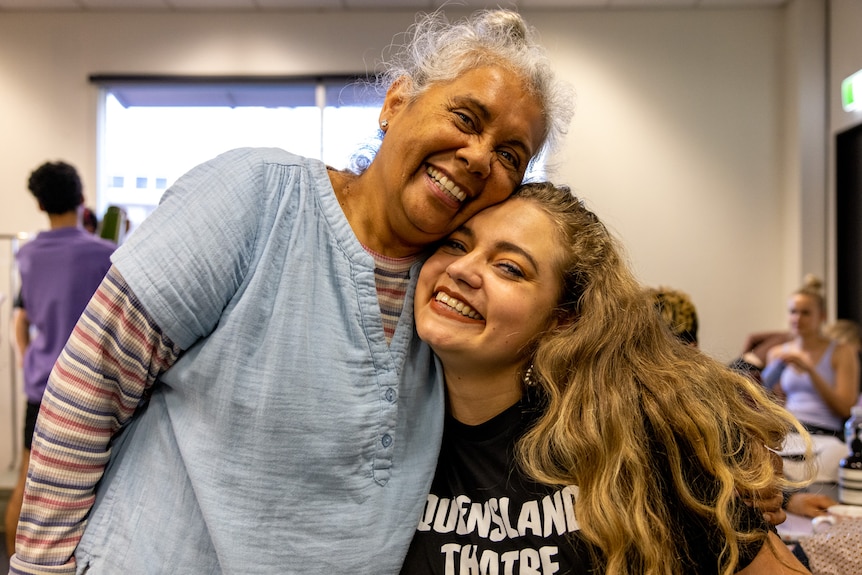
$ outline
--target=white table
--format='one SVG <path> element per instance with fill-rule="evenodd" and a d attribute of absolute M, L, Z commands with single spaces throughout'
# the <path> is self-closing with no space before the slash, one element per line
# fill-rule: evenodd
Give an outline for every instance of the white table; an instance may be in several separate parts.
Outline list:
<path fill-rule="evenodd" d="M 813 482 L 803 491 L 823 493 L 838 501 L 838 464 L 841 458 L 847 454 L 847 447 L 842 441 L 832 436 L 812 435 L 811 438 L 815 455 L 815 476 Z M 783 450 L 779 453 L 783 458 L 783 470 L 786 476 L 793 480 L 806 480 L 806 469 L 804 464 L 796 459 L 804 452 L 804 443 L 798 435 L 790 434 L 787 439 Z M 791 543 L 798 541 L 799 537 L 812 534 L 811 522 L 810 518 L 788 513 L 785 522 L 777 526 L 778 533 L 784 541 Z"/>
<path fill-rule="evenodd" d="M 838 468 L 840 460 L 848 454 L 848 448 L 844 442 L 832 436 L 820 435 L 811 435 L 812 446 L 815 457 L 815 477 L 811 478 L 814 482 L 825 483 L 838 483 Z M 787 436 L 783 450 L 777 453 L 782 456 L 785 476 L 793 480 L 807 480 L 805 464 L 797 459 L 804 453 L 804 443 L 798 434 L 792 433 Z M 837 499 L 837 493 L 832 497 Z"/>
<path fill-rule="evenodd" d="M 811 522 L 811 518 L 787 512 L 787 518 L 783 523 L 776 526 L 779 535 L 786 543 L 794 543 L 798 541 L 800 537 L 813 534 Z M 828 482 L 811 483 L 804 491 L 826 494 L 838 502 L 838 487 L 836 483 Z"/>
<path fill-rule="evenodd" d="M 787 512 L 787 520 L 776 526 L 779 535 L 784 542 L 792 545 L 799 541 L 799 538 L 805 536 L 813 534 L 811 522 L 811 518 L 806 517 Z"/>

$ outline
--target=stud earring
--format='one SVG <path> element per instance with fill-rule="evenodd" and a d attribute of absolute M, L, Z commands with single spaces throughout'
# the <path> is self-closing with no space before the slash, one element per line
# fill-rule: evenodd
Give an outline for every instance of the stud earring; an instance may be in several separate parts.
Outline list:
<path fill-rule="evenodd" d="M 387 119 L 386 121 L 385 119 L 381 121 L 380 126 L 383 131 L 385 131 L 388 127 L 389 123 Z"/>

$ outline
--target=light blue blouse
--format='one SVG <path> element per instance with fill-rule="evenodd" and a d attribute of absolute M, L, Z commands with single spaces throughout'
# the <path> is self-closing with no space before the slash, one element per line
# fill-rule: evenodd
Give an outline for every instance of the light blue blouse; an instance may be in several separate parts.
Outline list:
<path fill-rule="evenodd" d="M 113 261 L 162 331 L 186 351 L 156 386 L 148 407 L 120 436 L 76 557 L 80 568 L 90 564 L 90 573 L 265 574 L 397 573 L 412 537 L 432 479 L 442 431 L 444 395 L 441 369 L 413 331 L 413 290 L 420 263 L 414 266 L 402 316 L 390 346 L 386 342 L 375 288 L 374 263 L 353 234 L 336 199 L 323 164 L 274 149 L 233 150 L 192 170 L 169 190 L 161 205 L 117 251 Z"/>

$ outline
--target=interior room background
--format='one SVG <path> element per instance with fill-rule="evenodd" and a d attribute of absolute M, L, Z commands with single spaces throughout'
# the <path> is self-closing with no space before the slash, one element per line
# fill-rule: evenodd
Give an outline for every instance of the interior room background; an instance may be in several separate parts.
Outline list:
<path fill-rule="evenodd" d="M 791 0 L 776 8 L 578 10 L 520 10 L 538 30 L 560 75 L 573 85 L 577 95 L 576 114 L 562 151 L 551 159 L 554 181 L 571 185 L 622 239 L 640 279 L 647 284 L 673 286 L 691 294 L 700 314 L 702 349 L 724 361 L 734 357 L 750 331 L 785 328 L 785 299 L 808 272 L 825 278 L 829 295 L 834 293 L 834 142 L 836 134 L 862 123 L 862 112 L 844 113 L 839 100 L 840 81 L 862 67 L 862 3 L 857 0 Z M 87 80 L 93 74 L 240 75 L 304 75 L 370 72 L 384 47 L 414 20 L 413 11 L 359 12 L 88 13 L 0 12 L 0 234 L 38 231 L 48 226 L 25 187 L 29 172 L 43 161 L 62 159 L 79 167 L 88 204 L 95 205 L 98 88 Z M 11 360 L 8 298 L 0 318 L 0 422 L 10 421 Z M 4 424 L 0 467 L 11 458 Z M 9 253 L 0 253 L 0 269 L 9 269 Z"/>

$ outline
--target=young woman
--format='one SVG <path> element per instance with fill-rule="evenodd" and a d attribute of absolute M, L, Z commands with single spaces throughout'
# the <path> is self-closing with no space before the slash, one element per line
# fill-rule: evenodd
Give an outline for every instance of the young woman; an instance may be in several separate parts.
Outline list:
<path fill-rule="evenodd" d="M 160 206 L 117 251 L 112 270 L 88 307 L 54 369 L 40 414 L 12 567 L 14 573 L 315 573 L 397 573 L 432 479 L 442 429 L 443 389 L 429 351 L 413 338 L 412 287 L 427 245 L 444 237 L 481 209 L 505 199 L 519 185 L 532 158 L 564 131 L 570 114 L 569 94 L 556 81 L 530 27 L 514 12 L 494 9 L 450 24 L 440 12 L 422 17 L 386 69 L 390 85 L 378 120 L 383 136 L 376 156 L 361 173 L 342 172 L 280 150 L 236 150 L 194 169 L 168 190 Z"/>
<path fill-rule="evenodd" d="M 843 440 L 843 425 L 859 396 L 859 357 L 856 349 L 850 344 L 830 339 L 822 332 L 827 313 L 820 280 L 808 275 L 803 286 L 788 299 L 788 318 L 792 340 L 773 347 L 767 353 L 767 365 L 762 374 L 763 383 L 784 399 L 785 407 L 799 419 L 811 433 L 828 434 Z"/>
<path fill-rule="evenodd" d="M 664 326 L 645 291 L 631 275 L 607 229 L 565 188 L 529 183 L 504 203 L 482 211 L 449 236 L 421 270 L 414 303 L 417 332 L 442 360 L 449 408 L 444 439 L 434 481 L 402 574 L 533 573 L 677 575 L 719 573 L 798 573 L 807 572 L 763 521 L 761 513 L 739 501 L 741 495 L 753 498 L 785 487 L 786 481 L 774 473 L 772 453 L 789 430 L 801 428 L 792 416 L 772 401 L 760 386 L 679 341 Z"/>

